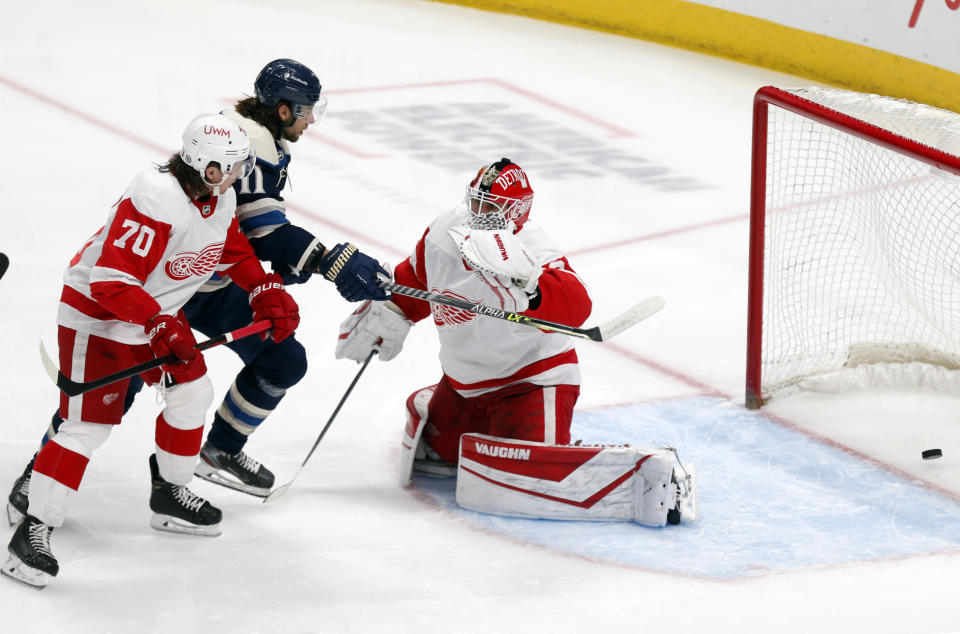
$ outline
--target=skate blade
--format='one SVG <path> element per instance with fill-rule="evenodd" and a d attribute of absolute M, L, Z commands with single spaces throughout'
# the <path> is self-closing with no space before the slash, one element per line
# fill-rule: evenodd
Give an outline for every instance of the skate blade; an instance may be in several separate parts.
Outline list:
<path fill-rule="evenodd" d="M 10 554 L 9 558 L 0 570 L 0 574 L 34 589 L 42 589 L 47 586 L 53 577 L 48 573 L 32 568 L 21 561 L 16 555 Z"/>
<path fill-rule="evenodd" d="M 698 508 L 697 491 L 697 472 L 695 464 L 685 464 L 686 475 L 681 469 L 675 467 L 675 475 L 679 484 L 678 485 L 683 493 L 680 498 L 679 503 L 679 508 L 681 515 L 681 521 L 696 521 Z"/>
<path fill-rule="evenodd" d="M 441 478 L 453 477 L 457 475 L 457 465 L 429 459 L 415 459 L 413 462 L 413 472 L 430 477 Z"/>
<path fill-rule="evenodd" d="M 210 537 L 215 537 L 222 534 L 219 524 L 211 525 L 199 525 L 190 523 L 172 516 L 154 513 L 150 522 L 151 527 L 159 531 Z"/>
<path fill-rule="evenodd" d="M 211 467 L 202 462 L 196 469 L 194 473 L 197 477 L 212 483 L 257 497 L 266 498 L 271 492 L 270 488 L 257 487 L 245 484 L 222 470 Z"/>
<path fill-rule="evenodd" d="M 10 526 L 13 527 L 17 526 L 23 519 L 24 515 L 11 504 L 8 501 L 7 508 L 7 515 Z"/>

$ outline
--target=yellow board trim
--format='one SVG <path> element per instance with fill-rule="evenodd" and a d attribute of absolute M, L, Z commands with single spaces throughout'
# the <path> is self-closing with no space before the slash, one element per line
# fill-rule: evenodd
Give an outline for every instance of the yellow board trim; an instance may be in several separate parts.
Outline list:
<path fill-rule="evenodd" d="M 432 0 L 439 2 L 519 15 L 638 38 L 763 67 L 842 88 L 902 98 L 956 111 L 960 108 L 960 74 L 869 47 L 788 27 L 761 19 L 681 0 Z"/>

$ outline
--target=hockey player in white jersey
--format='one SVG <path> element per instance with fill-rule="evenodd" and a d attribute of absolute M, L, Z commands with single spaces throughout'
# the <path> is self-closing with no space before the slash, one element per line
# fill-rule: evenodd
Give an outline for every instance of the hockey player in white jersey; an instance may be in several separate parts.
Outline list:
<path fill-rule="evenodd" d="M 400 460 L 400 482 L 407 485 L 413 468 L 434 475 L 457 475 L 457 502 L 466 508 L 505 515 L 567 519 L 629 520 L 652 526 L 680 522 L 679 496 L 690 502 L 690 480 L 673 472 L 674 455 L 666 450 L 625 447 L 570 447 L 570 426 L 581 380 L 573 338 L 395 294 L 389 303 L 365 303 L 341 324 L 336 357 L 363 361 L 374 348 L 384 362 L 396 357 L 411 325 L 431 315 L 439 332 L 442 375 L 438 384 L 417 390 L 407 398 L 407 420 Z M 508 158 L 482 167 L 468 187 L 464 204 L 432 221 L 410 257 L 395 268 L 395 283 L 576 327 L 584 323 L 592 309 L 587 288 L 543 228 L 529 219 L 533 193 L 526 173 Z"/>
<path fill-rule="evenodd" d="M 260 260 L 282 276 L 285 284 L 304 283 L 313 278 L 329 281 L 348 302 L 389 297 L 377 284 L 378 274 L 385 273 L 376 260 L 346 241 L 326 248 L 316 235 L 287 218 L 285 196 L 291 160 L 291 148 L 323 115 L 327 105 L 318 76 L 304 64 L 288 58 L 272 60 L 261 69 L 252 85 L 255 96 L 240 99 L 232 109 L 223 112 L 247 133 L 256 156 L 253 169 L 234 183 L 239 226 Z M 195 474 L 209 481 L 261 497 L 268 495 L 275 481 L 274 472 L 246 452 L 247 439 L 276 411 L 290 389 L 301 381 L 307 372 L 307 351 L 294 335 L 281 340 L 244 338 L 226 344 L 244 363 L 213 414 Z M 232 283 L 231 277 L 214 274 L 182 308 L 193 329 L 211 338 L 250 323 L 251 314 L 246 291 Z M 8 494 L 7 514 L 11 524 L 16 524 L 26 509 L 33 459 L 29 461 Z M 125 410 L 130 408 L 144 381 L 134 376 L 123 398 Z M 41 445 L 54 435 L 62 421 L 58 411 L 54 413 Z"/>
<path fill-rule="evenodd" d="M 142 375 L 146 382 L 163 386 L 165 407 L 156 419 L 155 453 L 150 456 L 152 526 L 157 529 L 208 535 L 219 535 L 220 511 L 185 488 L 197 464 L 205 418 L 213 397 L 212 385 L 181 306 L 217 271 L 248 291 L 254 320 L 271 320 L 273 339 L 282 340 L 293 333 L 299 322 L 298 309 L 277 275 L 265 273 L 250 245 L 238 228 L 233 182 L 250 171 L 254 158 L 246 132 L 223 115 L 200 115 L 184 131 L 182 150 L 162 166 L 148 169 L 135 178 L 109 213 L 105 225 L 75 254 L 65 273 L 57 318 L 60 370 L 74 381 L 89 381 L 172 352 L 180 361 Z M 17 528 L 9 544 L 10 557 L 1 570 L 5 576 L 42 588 L 60 569 L 50 547 L 50 531 L 62 525 L 92 455 L 121 420 L 128 379 L 72 397 L 61 392 L 60 414 L 64 420 L 54 437 L 42 447 L 33 463 L 27 515 Z"/>

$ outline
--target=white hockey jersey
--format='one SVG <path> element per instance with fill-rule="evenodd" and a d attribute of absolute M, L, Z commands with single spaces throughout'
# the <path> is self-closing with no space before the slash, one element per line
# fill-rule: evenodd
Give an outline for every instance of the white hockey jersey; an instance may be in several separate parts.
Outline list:
<path fill-rule="evenodd" d="M 521 381 L 539 385 L 580 384 L 581 379 L 572 338 L 438 304 L 427 305 L 419 300 L 394 295 L 393 300 L 411 320 L 416 321 L 430 314 L 438 330 L 441 346 L 439 355 L 443 372 L 462 396 L 471 398 Z M 397 283 L 440 293 L 444 295 L 513 311 L 517 309 L 514 300 L 503 289 L 503 280 L 470 268 L 462 258 L 456 242 L 467 232 L 465 225 L 469 212 L 463 205 L 433 221 L 418 244 L 413 255 L 398 266 L 395 275 Z M 590 313 L 590 300 L 585 287 L 549 236 L 535 223 L 527 222 L 518 234 L 525 246 L 545 267 L 541 282 L 545 307 L 524 313 L 578 327 Z"/>
<path fill-rule="evenodd" d="M 232 189 L 203 202 L 190 200 L 172 174 L 153 168 L 138 174 L 109 213 L 106 223 L 74 256 L 63 276 L 64 286 L 57 318 L 58 324 L 86 333 L 129 344 L 149 343 L 142 324 L 125 320 L 98 303 L 92 288 L 125 288 L 119 285 L 138 286 L 156 302 L 161 313 L 175 315 L 204 282 L 216 271 L 222 271 L 247 258 L 256 259 L 248 242 L 239 231 L 235 217 L 236 199 Z"/>

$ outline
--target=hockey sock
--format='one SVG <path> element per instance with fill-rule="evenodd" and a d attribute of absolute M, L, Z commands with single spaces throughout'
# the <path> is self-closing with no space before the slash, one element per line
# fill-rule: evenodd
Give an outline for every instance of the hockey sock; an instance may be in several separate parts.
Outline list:
<path fill-rule="evenodd" d="M 239 374 L 214 415 L 214 421 L 207 440 L 219 449 L 230 454 L 235 454 L 242 450 L 249 436 L 272 412 L 282 399 L 286 392 L 285 388 L 277 387 L 258 376 L 251 367 L 247 366 Z"/>

